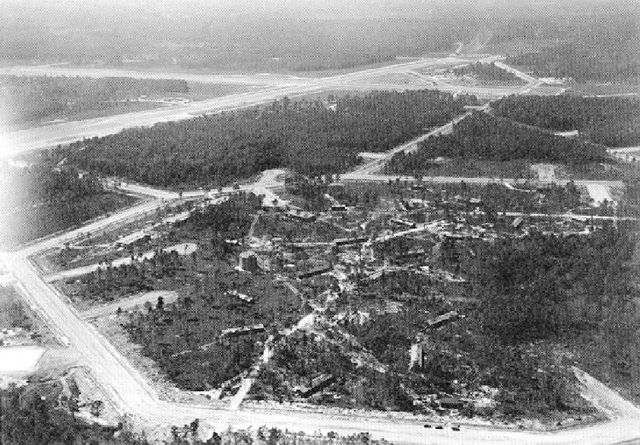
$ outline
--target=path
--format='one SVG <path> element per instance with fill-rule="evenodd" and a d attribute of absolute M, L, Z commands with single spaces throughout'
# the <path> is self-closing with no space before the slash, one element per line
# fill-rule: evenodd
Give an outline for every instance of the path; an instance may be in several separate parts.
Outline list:
<path fill-rule="evenodd" d="M 6 268 L 15 278 L 17 288 L 27 302 L 51 327 L 54 332 L 71 348 L 77 350 L 110 399 L 121 413 L 133 414 L 142 424 L 163 427 L 190 423 L 195 418 L 201 419 L 201 423 L 218 429 L 255 427 L 261 425 L 309 433 L 334 431 L 346 436 L 367 430 L 376 439 L 384 438 L 397 444 L 422 445 L 426 443 L 487 445 L 492 444 L 564 444 L 587 445 L 619 442 L 640 437 L 640 415 L 636 408 L 613 391 L 586 374 L 580 376 L 584 384 L 584 396 L 610 408 L 614 418 L 610 421 L 582 427 L 548 433 L 507 430 L 489 427 L 463 427 L 462 431 L 440 430 L 425 430 L 421 421 L 410 417 L 396 418 L 364 414 L 338 415 L 287 410 L 283 407 L 271 406 L 267 409 L 221 409 L 208 405 L 174 403 L 163 400 L 141 375 L 115 347 L 71 306 L 67 298 L 43 280 L 29 260 L 29 256 L 80 237 L 84 234 L 122 223 L 165 205 L 162 199 L 155 199 L 72 231 L 37 242 L 15 253 L 2 253 L 1 258 Z M 342 81 L 358 80 L 358 76 L 367 76 L 367 70 L 358 74 L 345 75 Z M 253 185 L 240 186 L 242 190 L 253 190 Z M 76 133 L 64 136 L 66 140 L 78 137 Z M 198 191 L 191 196 L 203 196 L 204 192 Z M 407 68 L 399 64 L 389 69 Z M 481 180 L 492 180 L 488 178 L 475 178 Z M 387 182 L 388 176 L 380 179 Z"/>

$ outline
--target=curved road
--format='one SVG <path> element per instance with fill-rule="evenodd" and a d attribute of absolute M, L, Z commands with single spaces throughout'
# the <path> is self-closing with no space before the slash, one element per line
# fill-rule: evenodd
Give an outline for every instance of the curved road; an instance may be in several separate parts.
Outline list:
<path fill-rule="evenodd" d="M 578 371 L 578 375 L 584 385 L 584 395 L 610 413 L 612 420 L 589 426 L 546 433 L 507 430 L 488 427 L 463 427 L 462 431 L 425 429 L 420 422 L 379 417 L 353 416 L 346 417 L 281 409 L 263 410 L 238 409 L 232 410 L 203 405 L 189 405 L 162 400 L 156 392 L 119 351 L 75 310 L 68 299 L 44 281 L 28 258 L 33 254 L 78 238 L 89 232 L 98 231 L 124 222 L 165 205 L 167 200 L 176 199 L 176 195 L 165 191 L 151 194 L 153 199 L 64 234 L 36 242 L 17 252 L 0 254 L 7 271 L 13 274 L 18 289 L 26 300 L 70 347 L 77 349 L 109 398 L 122 413 L 132 414 L 146 425 L 158 425 L 185 424 L 198 417 L 205 424 L 220 429 L 228 427 L 243 428 L 261 425 L 273 426 L 310 433 L 334 431 L 345 434 L 367 431 L 374 437 L 405 444 L 572 444 L 580 445 L 603 444 L 627 441 L 640 436 L 640 411 L 636 407 L 596 380 Z M 24 141 L 20 149 L 42 147 L 57 137 L 68 141 L 78 137 L 76 132 L 67 136 L 63 126 L 52 138 L 44 129 L 41 135 Z M 267 100 L 270 94 L 283 94 L 284 90 L 292 92 L 300 88 L 322 88 L 317 83 L 304 86 L 276 88 L 262 96 L 250 96 L 254 101 Z M 262 181 L 241 187 L 248 190 L 261 190 L 277 185 L 275 179 L 266 174 Z M 369 76 L 382 70 L 376 69 L 336 77 L 346 80 Z M 226 97 L 220 107 L 238 107 L 243 99 Z M 382 68 L 391 71 L 425 62 L 420 61 Z M 198 196 L 205 192 L 198 191 L 185 195 Z M 170 118 L 161 114 L 157 118 Z M 149 189 L 139 188 L 139 193 Z"/>

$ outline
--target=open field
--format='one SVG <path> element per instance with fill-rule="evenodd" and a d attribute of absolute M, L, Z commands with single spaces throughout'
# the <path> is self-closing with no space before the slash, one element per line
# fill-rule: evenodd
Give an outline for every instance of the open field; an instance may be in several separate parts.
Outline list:
<path fill-rule="evenodd" d="M 6 347 L 0 347 L 0 375 L 15 374 L 27 374 L 33 371 L 45 350 L 37 346 L 20 346 Z"/>

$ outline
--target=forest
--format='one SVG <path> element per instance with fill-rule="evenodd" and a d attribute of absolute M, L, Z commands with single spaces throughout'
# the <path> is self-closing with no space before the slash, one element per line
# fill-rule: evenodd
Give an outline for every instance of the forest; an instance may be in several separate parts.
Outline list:
<path fill-rule="evenodd" d="M 134 434 L 125 424 L 118 428 L 101 426 L 97 424 L 89 424 L 75 417 L 79 409 L 77 395 L 72 392 L 70 396 L 63 394 L 60 382 L 49 382 L 18 387 L 13 385 L 0 389 L 0 443 L 13 445 L 56 444 L 72 445 L 77 444 L 132 445 L 149 445 L 145 437 Z"/>
<path fill-rule="evenodd" d="M 202 263 L 197 260 L 200 255 L 207 256 L 202 251 L 211 251 L 220 261 L 234 253 L 234 249 L 224 240 L 233 239 L 241 239 L 248 231 L 252 219 L 252 215 L 261 206 L 261 200 L 253 194 L 242 194 L 218 205 L 194 210 L 188 219 L 176 224 L 168 236 L 171 240 L 178 233 L 184 234 L 191 239 L 198 238 L 205 241 L 206 245 L 200 247 L 200 253 L 194 253 L 191 258 L 180 256 L 176 250 L 166 252 L 156 246 L 153 250 L 153 255 L 149 258 L 114 267 L 110 265 L 99 269 L 80 278 L 81 291 L 77 293 L 82 299 L 92 301 L 112 301 L 119 298 L 145 291 L 183 285 L 185 278 L 201 272 L 198 268 Z M 136 249 L 131 249 L 130 254 L 133 259 Z"/>
<path fill-rule="evenodd" d="M 578 130 L 581 136 L 595 143 L 601 144 L 612 147 L 622 147 L 640 145 L 640 100 L 636 98 L 622 97 L 582 97 L 569 95 L 551 96 L 528 96 L 510 96 L 502 99 L 492 104 L 492 110 L 497 115 L 524 123 L 555 131 L 569 131 Z"/>
<path fill-rule="evenodd" d="M 468 240 L 445 243 L 441 249 L 443 266 L 461 273 L 469 282 L 468 302 L 455 305 L 445 299 L 427 298 L 431 286 L 420 285 L 420 279 L 408 278 L 406 273 L 386 274 L 378 280 L 384 295 L 402 295 L 406 292 L 417 296 L 414 300 L 404 301 L 404 308 L 396 313 L 378 314 L 366 323 L 344 321 L 346 328 L 383 363 L 402 376 L 402 382 L 419 394 L 442 393 L 472 393 L 484 385 L 499 389 L 494 415 L 508 417 L 548 417 L 561 412 L 577 415 L 589 413 L 592 409 L 578 396 L 572 375 L 562 357 L 569 353 L 588 372 L 599 372 L 599 364 L 583 353 L 582 347 L 590 351 L 596 349 L 610 361 L 612 374 L 626 377 L 626 387 L 638 375 L 637 342 L 628 338 L 640 325 L 640 318 L 632 303 L 638 294 L 632 281 L 636 270 L 628 265 L 634 254 L 637 237 L 633 226 L 607 227 L 587 237 L 532 234 L 519 238 L 503 238 L 493 242 Z M 418 334 L 428 340 L 423 364 L 414 365 L 408 373 L 409 362 L 406 353 Z M 466 318 L 437 329 L 428 329 L 428 319 L 454 309 Z"/>
<path fill-rule="evenodd" d="M 81 8 L 58 2 L 44 3 L 34 0 L 4 0 L 8 5 L 0 19 L 0 58 L 11 63 L 37 62 L 41 63 L 70 62 L 76 64 L 100 64 L 148 68 L 158 67 L 265 72 L 307 70 L 333 70 L 395 60 L 397 56 L 422 56 L 437 53 L 449 55 L 459 41 L 465 44 L 464 53 L 477 51 L 501 54 L 502 50 L 494 50 L 493 44 L 508 41 L 542 44 L 548 42 L 586 41 L 599 28 L 609 32 L 612 42 L 637 22 L 637 13 L 620 0 L 599 1 L 585 8 L 583 2 L 552 0 L 551 6 L 542 8 L 536 3 L 449 1 L 419 2 L 404 0 L 377 2 L 354 0 L 348 2 L 329 0 L 320 3 L 306 2 L 289 2 L 286 6 L 242 0 L 212 4 L 201 0 L 162 4 L 148 0 L 132 3 L 123 1 L 107 12 L 88 3 Z M 108 23 L 112 32 L 106 33 L 94 23 Z M 613 46 L 605 56 L 614 57 L 618 48 Z M 601 30 L 593 41 L 597 42 L 604 36 Z"/>
<path fill-rule="evenodd" d="M 125 195 L 107 192 L 96 177 L 86 174 L 82 175 L 74 168 L 54 168 L 45 164 L 36 164 L 26 168 L 17 168 L 6 166 L 1 169 L 2 176 L 0 182 L 2 186 L 0 204 L 2 219 L 0 226 L 0 243 L 6 246 L 12 246 L 68 228 L 135 202 L 135 198 Z"/>
<path fill-rule="evenodd" d="M 606 227 L 587 237 L 564 237 L 533 234 L 521 239 L 506 239 L 471 248 L 477 255 L 463 255 L 462 268 L 470 277 L 478 297 L 483 303 L 480 309 L 480 317 L 486 333 L 503 344 L 514 344 L 544 339 L 565 339 L 578 334 L 599 329 L 602 322 L 611 317 L 621 315 L 612 313 L 618 304 L 631 300 L 636 291 L 628 278 L 632 272 L 626 263 L 632 258 L 636 239 L 636 233 L 626 226 L 616 230 L 612 227 Z"/>
<path fill-rule="evenodd" d="M 269 333 L 280 327 L 292 325 L 300 318 L 301 300 L 290 292 L 275 285 L 270 274 L 248 275 L 233 269 L 241 249 L 226 240 L 242 239 L 248 231 L 253 215 L 260 206 L 261 200 L 253 194 L 238 194 L 222 204 L 196 211 L 186 220 L 176 226 L 176 230 L 207 241 L 208 245 L 203 246 L 189 257 L 179 261 L 177 255 L 161 254 L 149 261 L 95 274 L 88 281 L 87 292 L 97 285 L 108 292 L 121 291 L 121 286 L 139 285 L 162 289 L 169 288 L 159 279 L 177 275 L 176 284 L 183 295 L 174 303 L 165 305 L 162 299 L 140 311 L 122 314 L 119 320 L 133 342 L 142 346 L 142 353 L 154 359 L 170 379 L 180 388 L 190 390 L 209 390 L 236 376 L 252 365 Z M 262 324 L 265 328 L 243 334 L 223 336 L 222 330 L 257 325 Z M 251 296 L 251 301 L 240 300 L 232 290 Z"/>
<path fill-rule="evenodd" d="M 155 289 L 165 283 L 164 279 L 176 277 L 181 271 L 186 269 L 186 262 L 181 259 L 177 252 L 173 251 L 169 253 L 157 250 L 152 258 L 130 264 L 126 264 L 115 267 L 110 266 L 103 269 L 99 269 L 81 278 L 81 282 L 83 286 L 82 298 L 87 300 L 110 301 L 121 297 Z"/>
<path fill-rule="evenodd" d="M 12 61 L 66 61 L 78 64 L 138 65 L 144 67 L 161 67 L 265 72 L 299 70 L 340 69 L 395 60 L 397 55 L 419 55 L 432 51 L 451 51 L 457 41 L 474 37 L 476 19 L 467 14 L 449 14 L 449 10 L 459 10 L 443 3 L 435 9 L 405 1 L 400 5 L 366 3 L 366 13 L 357 10 L 362 5 L 332 1 L 332 5 L 307 3 L 282 5 L 257 4 L 247 1 L 214 3 L 190 0 L 186 3 L 166 4 L 146 0 L 133 4 L 122 2 L 107 12 L 90 4 L 77 9 L 64 4 L 19 3 L 16 12 L 8 6 L 0 19 L 0 59 Z M 107 33 L 93 23 L 109 23 L 111 32 Z M 416 15 L 416 7 L 425 13 Z"/>
<path fill-rule="evenodd" d="M 307 400 L 312 402 L 351 408 L 363 408 L 381 410 L 409 411 L 413 409 L 411 401 L 405 393 L 400 377 L 393 373 L 384 374 L 354 363 L 347 352 L 342 348 L 321 337 L 305 332 L 297 332 L 278 345 L 272 362 L 260 371 L 259 377 L 251 391 L 252 396 L 259 400 L 266 398 L 284 401 L 296 397 L 297 388 L 308 387 L 314 379 L 321 375 L 330 375 L 335 379 L 326 398 L 321 393 L 316 394 Z"/>
<path fill-rule="evenodd" d="M 476 112 L 455 125 L 452 134 L 432 137 L 424 141 L 416 152 L 407 154 L 403 152 L 394 155 L 386 167 L 390 173 L 426 173 L 434 159 L 441 157 L 456 159 L 473 159 L 503 162 L 518 160 L 525 160 L 533 162 L 559 163 L 569 165 L 585 165 L 602 162 L 606 159 L 606 151 L 603 147 L 581 141 L 561 137 L 499 117 L 480 112 Z"/>
<path fill-rule="evenodd" d="M 97 78 L 57 76 L 22 76 L 0 75 L 0 106 L 5 124 L 20 124 L 40 122 L 85 113 L 109 111 L 135 104 L 128 102 L 137 99 L 141 96 L 185 94 L 189 92 L 189 86 L 185 80 L 139 79 L 119 77 Z"/>
<path fill-rule="evenodd" d="M 464 105 L 475 103 L 475 97 L 462 95 L 455 99 L 449 93 L 427 90 L 401 92 L 373 92 L 361 97 L 349 95 L 337 98 L 334 110 L 321 101 L 293 101 L 287 98 L 277 101 L 266 107 L 242 111 L 235 111 L 178 122 L 158 124 L 150 128 L 134 128 L 106 138 L 94 138 L 75 143 L 60 152 L 60 156 L 67 156 L 70 163 L 84 169 L 106 175 L 113 175 L 160 186 L 221 185 L 240 178 L 247 178 L 268 168 L 287 167 L 306 174 L 316 175 L 343 171 L 356 164 L 359 152 L 387 150 L 434 127 L 445 123 L 462 112 Z"/>
<path fill-rule="evenodd" d="M 126 417 L 114 427 L 91 424 L 77 417 L 78 406 L 76 400 L 61 393 L 61 386 L 59 382 L 48 382 L 18 387 L 13 386 L 0 390 L 0 443 L 8 445 L 53 445 L 148 445 L 159 442 L 148 438 L 144 430 L 140 432 L 133 425 L 130 419 Z M 229 429 L 205 433 L 198 420 L 194 420 L 188 424 L 171 426 L 163 443 L 167 445 L 360 445 L 390 445 L 384 440 L 372 440 L 367 432 L 343 437 L 331 431 L 325 435 L 307 435 L 302 432 L 292 432 L 294 428 L 284 430 L 263 426 L 247 430 L 235 430 Z"/>
<path fill-rule="evenodd" d="M 529 68 L 539 77 L 571 78 L 578 82 L 590 81 L 613 82 L 621 81 L 637 84 L 640 74 L 640 54 L 637 43 L 640 36 L 639 18 L 637 5 L 625 4 L 625 1 L 609 5 L 602 4 L 603 11 L 599 16 L 595 15 L 569 24 L 556 22 L 556 28 L 546 36 L 547 42 L 541 41 L 539 50 L 514 52 L 506 59 L 506 63 Z M 527 32 L 520 29 L 515 32 L 518 34 Z"/>
<path fill-rule="evenodd" d="M 520 79 L 512 73 L 498 67 L 493 63 L 484 63 L 478 62 L 476 63 L 454 68 L 453 73 L 458 76 L 471 76 L 483 81 L 515 82 L 522 83 Z"/>
<path fill-rule="evenodd" d="M 251 366 L 261 352 L 268 333 L 276 331 L 276 327 L 290 326 L 300 318 L 300 299 L 275 287 L 269 277 L 248 278 L 228 269 L 221 269 L 208 274 L 195 285 L 192 293 L 165 307 L 161 301 L 143 311 L 122 316 L 120 320 L 134 342 L 141 345 L 143 354 L 153 358 L 170 379 L 180 388 L 188 390 L 209 390 L 238 375 Z M 222 334 L 223 330 L 259 325 L 266 327 L 242 334 Z M 230 290 L 236 290 L 253 298 L 253 302 L 244 302 L 236 297 Z"/>
<path fill-rule="evenodd" d="M 538 52 L 530 52 L 512 56 L 506 59 L 506 63 L 517 66 L 523 66 L 532 69 L 535 75 L 542 77 L 571 78 L 579 82 L 593 80 L 613 82 L 618 81 L 637 83 L 640 76 L 640 57 L 637 52 L 637 36 L 621 41 L 609 39 L 598 41 L 593 41 L 591 46 L 575 43 L 566 43 L 556 46 L 545 48 Z"/>

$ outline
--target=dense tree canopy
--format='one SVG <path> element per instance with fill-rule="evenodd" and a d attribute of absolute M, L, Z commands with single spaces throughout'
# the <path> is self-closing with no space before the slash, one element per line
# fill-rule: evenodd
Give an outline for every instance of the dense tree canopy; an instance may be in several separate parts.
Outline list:
<path fill-rule="evenodd" d="M 640 34 L 640 26 L 638 21 L 637 8 L 626 8 L 626 15 L 611 14 L 582 24 L 570 33 L 574 35 L 559 44 L 547 47 L 537 52 L 524 52 L 507 58 L 506 63 L 530 67 L 537 76 L 570 77 L 580 82 L 588 80 L 607 81 L 624 81 L 637 83 L 640 78 L 640 51 L 638 45 Z"/>
<path fill-rule="evenodd" d="M 59 383 L 41 383 L 20 388 L 12 387 L 0 390 L 0 443 L 16 445 L 51 444 L 71 445 L 76 444 L 135 445 L 148 445 L 147 439 L 132 433 L 129 429 L 121 429 L 110 427 L 103 427 L 96 423 L 91 425 L 82 421 L 75 417 L 78 404 L 77 395 L 68 396 L 62 393 Z"/>
<path fill-rule="evenodd" d="M 492 104 L 492 108 L 497 115 L 551 130 L 564 131 L 579 130 L 581 135 L 594 142 L 610 146 L 630 146 L 640 144 L 640 100 L 636 98 L 624 97 L 582 97 L 566 95 L 559 96 L 510 96 Z"/>
<path fill-rule="evenodd" d="M 133 128 L 109 137 L 86 140 L 72 145 L 68 160 L 79 167 L 104 174 L 122 176 L 155 185 L 166 186 L 225 183 L 238 178 L 246 178 L 268 168 L 286 166 L 307 174 L 320 174 L 342 171 L 356 163 L 358 151 L 384 151 L 426 131 L 431 127 L 445 123 L 463 110 L 463 106 L 474 101 L 474 97 L 462 96 L 455 99 L 451 94 L 434 91 L 424 90 L 403 92 L 373 92 L 362 97 L 346 96 L 338 99 L 333 107 L 319 101 L 292 101 L 286 98 L 265 108 L 223 113 L 180 122 L 159 124 L 149 128 Z"/>
<path fill-rule="evenodd" d="M 54 168 L 41 164 L 22 169 L 7 167 L 2 168 L 0 210 L 1 214 L 0 235 L 0 243 L 14 244 L 40 237 L 81 223 L 134 201 L 131 197 L 107 192 L 99 181 L 92 175 L 80 175 L 78 171 L 72 168 Z"/>
<path fill-rule="evenodd" d="M 231 240 L 241 239 L 248 233 L 254 213 L 261 207 L 261 199 L 252 194 L 238 194 L 221 204 L 194 211 L 188 219 L 176 225 L 176 230 L 208 239 L 209 246 L 200 245 L 201 249 L 189 259 L 178 260 L 177 255 L 156 255 L 152 260 L 112 271 L 116 273 L 98 283 L 104 286 L 144 285 L 145 281 L 152 284 L 160 278 L 191 268 L 190 287 L 186 294 L 170 305 L 158 304 L 143 311 L 131 313 L 128 319 L 120 320 L 134 342 L 142 345 L 142 353 L 154 359 L 170 379 L 183 389 L 204 390 L 216 387 L 225 381 L 236 376 L 252 365 L 267 335 L 259 330 L 241 335 L 223 335 L 222 330 L 263 324 L 269 329 L 294 324 L 300 317 L 300 298 L 274 285 L 272 275 L 249 276 L 232 269 L 232 264 L 236 263 L 239 250 Z M 208 258 L 210 254 L 219 260 L 211 269 L 198 262 L 198 257 Z M 252 302 L 244 301 L 230 291 L 237 291 L 252 297 Z M 93 280 L 101 278 L 94 273 Z M 223 262 L 226 257 L 231 264 Z"/>
<path fill-rule="evenodd" d="M 489 81 L 514 82 L 521 82 L 519 78 L 512 73 L 502 69 L 496 66 L 495 63 L 484 63 L 478 62 L 476 63 L 454 68 L 453 73 L 460 76 L 470 75 L 480 80 Z"/>
<path fill-rule="evenodd" d="M 627 299 L 630 291 L 626 283 L 625 275 L 628 270 L 624 264 L 632 257 L 634 242 L 630 233 L 609 228 L 587 237 L 564 237 L 541 235 L 534 235 L 520 239 L 504 239 L 484 246 L 478 250 L 478 258 L 471 260 L 474 264 L 474 282 L 483 302 L 481 314 L 484 328 L 505 343 L 514 343 L 536 339 L 565 336 L 569 333 L 596 326 L 604 319 L 604 308 L 612 305 L 614 299 Z"/>
<path fill-rule="evenodd" d="M 571 140 L 516 123 L 510 120 L 480 112 L 476 112 L 454 126 L 452 134 L 433 137 L 429 138 L 422 143 L 419 150 L 411 154 L 400 153 L 394 156 L 388 165 L 390 171 L 398 173 L 412 173 L 426 170 L 432 160 L 439 157 L 479 159 L 503 162 L 523 159 L 529 161 L 583 165 L 596 162 L 602 162 L 607 154 L 604 148 L 577 140 Z"/>

